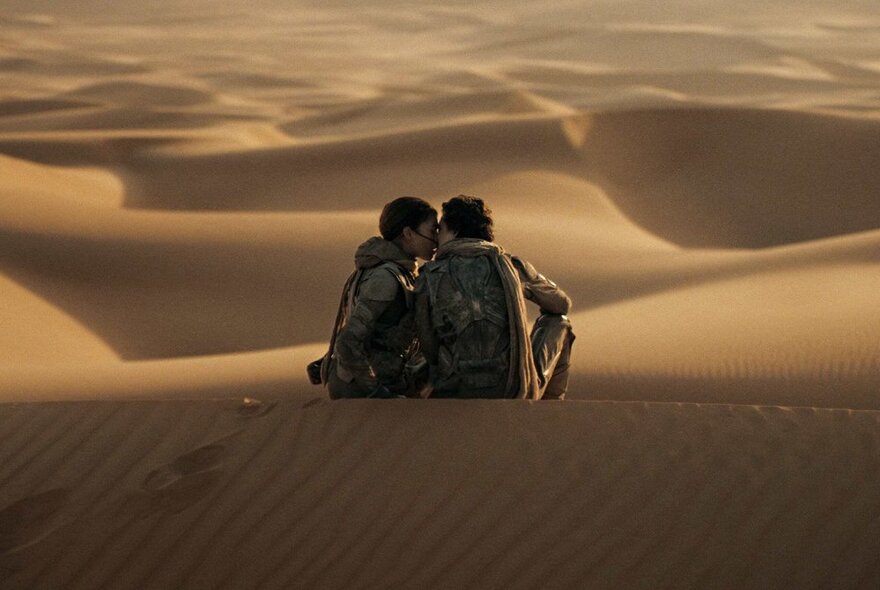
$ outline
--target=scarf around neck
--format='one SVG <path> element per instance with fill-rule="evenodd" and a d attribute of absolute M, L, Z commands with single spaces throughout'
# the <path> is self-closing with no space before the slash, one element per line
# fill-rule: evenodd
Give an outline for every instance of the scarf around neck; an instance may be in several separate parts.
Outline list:
<path fill-rule="evenodd" d="M 504 251 L 502 247 L 492 242 L 474 238 L 456 238 L 439 246 L 435 254 L 435 260 L 439 260 L 451 256 L 473 257 L 494 254 L 503 254 Z"/>

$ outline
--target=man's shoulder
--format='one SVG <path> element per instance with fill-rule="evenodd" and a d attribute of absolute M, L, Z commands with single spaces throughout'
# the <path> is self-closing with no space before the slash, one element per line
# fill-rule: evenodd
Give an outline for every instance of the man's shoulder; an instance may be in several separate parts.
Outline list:
<path fill-rule="evenodd" d="M 436 289 L 438 284 L 446 274 L 448 266 L 448 259 L 428 261 L 420 267 L 418 276 L 415 283 L 415 292 L 418 294 L 425 294 Z"/>
<path fill-rule="evenodd" d="M 447 268 L 449 260 L 444 258 L 440 260 L 434 260 L 428 261 L 421 267 L 419 272 L 420 276 L 425 276 L 431 273 L 441 272 Z"/>
<path fill-rule="evenodd" d="M 520 274 L 530 280 L 536 280 L 539 276 L 539 274 L 533 265 L 519 256 L 507 254 L 514 266 Z"/>

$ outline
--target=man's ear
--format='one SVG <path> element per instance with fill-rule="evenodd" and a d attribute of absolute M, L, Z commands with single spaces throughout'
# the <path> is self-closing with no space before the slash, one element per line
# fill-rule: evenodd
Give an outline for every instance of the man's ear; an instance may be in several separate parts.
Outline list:
<path fill-rule="evenodd" d="M 402 230 L 401 234 L 404 239 L 407 240 L 411 240 L 413 232 L 411 228 L 407 226 L 405 226 Z"/>

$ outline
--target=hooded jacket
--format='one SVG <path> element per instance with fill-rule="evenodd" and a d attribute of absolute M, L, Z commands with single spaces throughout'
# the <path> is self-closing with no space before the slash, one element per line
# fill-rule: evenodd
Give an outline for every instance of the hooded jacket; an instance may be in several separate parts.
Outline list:
<path fill-rule="evenodd" d="M 395 244 L 379 237 L 373 237 L 359 246 L 355 255 L 355 270 L 345 283 L 328 353 L 322 366 L 322 375 L 325 385 L 329 380 L 329 372 L 334 369 L 341 382 L 354 385 L 345 390 L 369 397 L 381 385 L 393 393 L 405 388 L 403 373 L 404 366 L 416 349 L 414 321 L 410 310 L 417 266 L 415 261 Z"/>

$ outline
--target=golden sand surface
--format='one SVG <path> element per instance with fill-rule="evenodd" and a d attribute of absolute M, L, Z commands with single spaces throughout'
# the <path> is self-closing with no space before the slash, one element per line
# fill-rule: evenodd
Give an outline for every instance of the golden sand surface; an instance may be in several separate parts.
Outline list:
<path fill-rule="evenodd" d="M 880 413 L 873 411 L 634 402 L 342 401 L 317 400 L 243 405 L 234 401 L 72 402 L 13 405 L 0 414 L 0 478 L 4 495 L 18 498 L 0 512 L 0 574 L 5 588 L 875 588 L 880 578 L 877 549 L 880 530 Z"/>
<path fill-rule="evenodd" d="M 880 585 L 878 479 L 880 368 L 880 5 L 868 0 L 774 2 L 561 0 L 545 4 L 488 0 L 443 3 L 162 0 L 150 3 L 4 0 L 0 19 L 0 588 L 420 587 L 874 588 Z M 575 348 L 570 400 L 563 404 L 414 402 L 330 404 L 306 379 L 304 365 L 322 354 L 356 245 L 375 233 L 381 205 L 405 193 L 439 203 L 459 193 L 481 195 L 495 211 L 498 242 L 560 284 L 574 299 Z M 245 396 L 262 400 L 257 409 L 237 407 Z"/>

